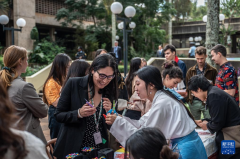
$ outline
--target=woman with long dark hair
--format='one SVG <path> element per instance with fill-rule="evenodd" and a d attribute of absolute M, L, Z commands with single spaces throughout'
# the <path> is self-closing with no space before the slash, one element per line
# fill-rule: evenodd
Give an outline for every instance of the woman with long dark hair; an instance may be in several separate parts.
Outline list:
<path fill-rule="evenodd" d="M 173 152 L 169 147 L 167 144 L 166 138 L 160 130 L 156 128 L 144 128 L 136 132 L 128 138 L 126 142 L 125 155 L 125 159 L 128 159 L 128 154 L 131 159 L 178 159 L 178 154 Z"/>
<path fill-rule="evenodd" d="M 105 55 L 100 55 L 96 58 L 94 60 L 89 69 L 89 72 L 87 76 L 81 77 L 69 78 L 67 82 L 62 91 L 57 107 L 55 114 L 56 120 L 62 124 L 54 150 L 54 155 L 59 159 L 65 158 L 67 154 L 75 152 L 80 152 L 82 148 L 87 147 L 104 148 L 108 147 L 108 141 L 107 126 L 103 114 L 106 114 L 112 107 L 112 100 L 117 100 L 117 93 L 116 64 L 113 57 L 107 54 L 103 54 Z M 96 141 L 95 138 L 101 139 Z"/>
<path fill-rule="evenodd" d="M 46 152 L 46 149 L 44 144 L 41 140 L 29 133 L 25 131 L 18 130 L 17 126 L 16 128 L 16 123 L 18 119 L 18 117 L 14 115 L 15 111 L 14 107 L 10 101 L 6 90 L 3 85 L 3 81 L 2 83 L 0 79 L 0 159 L 28 159 L 35 158 L 48 159 Z"/>
<path fill-rule="evenodd" d="M 71 62 L 71 58 L 66 54 L 62 53 L 60 54 L 59 54 L 55 57 L 49 74 L 45 82 L 43 89 L 43 101 L 49 106 L 48 115 L 49 124 L 50 134 L 51 139 L 57 138 L 60 128 L 61 124 L 57 122 L 54 116 L 55 111 L 59 100 L 60 96 L 61 89 L 66 77 L 69 66 L 70 68 Z"/>
<path fill-rule="evenodd" d="M 170 89 L 164 88 L 162 82 L 162 78 L 160 72 L 156 67 L 152 66 L 147 66 L 137 71 L 135 79 L 135 90 L 141 99 L 148 99 L 152 102 L 152 106 L 150 110 L 144 115 L 138 121 L 120 117 L 113 114 L 108 114 L 106 120 L 107 124 L 111 125 L 110 133 L 124 146 L 127 139 L 129 137 L 135 132 L 142 128 L 147 127 L 155 127 L 161 130 L 166 138 L 166 139 L 171 141 L 172 145 L 176 151 L 179 151 L 180 157 L 184 159 L 206 159 L 207 157 L 206 151 L 202 142 L 195 130 L 196 126 L 195 120 L 192 115 L 188 109 L 176 95 Z"/>
<path fill-rule="evenodd" d="M 62 87 L 63 88 L 67 82 L 69 78 L 76 77 L 82 77 L 86 75 L 87 75 L 89 67 L 90 67 L 90 64 L 84 60 L 80 59 L 78 59 L 74 61 L 69 68 L 67 75 L 67 76 Z"/>
<path fill-rule="evenodd" d="M 151 104 L 147 99 L 147 101 L 144 99 L 140 99 L 137 95 L 134 89 L 135 85 L 134 78 L 134 73 L 138 71 L 140 68 L 145 66 L 143 59 L 138 57 L 136 57 L 132 59 L 130 65 L 130 69 L 126 79 L 126 83 L 129 100 L 129 106 L 125 115 L 127 117 L 137 120 L 144 114 L 148 111 L 148 107 L 152 106 L 151 105 Z"/>
<path fill-rule="evenodd" d="M 3 58 L 4 66 L 2 71 L 0 71 L 0 79 L 3 84 L 5 89 L 7 89 L 9 97 L 16 109 L 16 115 L 19 117 L 15 124 L 22 122 L 25 130 L 31 133 L 42 140 L 46 145 L 47 143 L 41 127 L 39 118 L 43 118 L 47 116 L 48 107 L 42 100 L 36 92 L 34 86 L 30 83 L 25 82 L 21 77 L 21 73 L 25 73 L 28 66 L 28 62 L 27 51 L 25 48 L 13 45 L 5 50 Z"/>

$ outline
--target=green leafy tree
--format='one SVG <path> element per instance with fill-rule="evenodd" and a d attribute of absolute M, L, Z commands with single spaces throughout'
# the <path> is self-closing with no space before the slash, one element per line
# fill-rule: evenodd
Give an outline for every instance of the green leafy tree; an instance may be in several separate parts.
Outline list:
<path fill-rule="evenodd" d="M 130 46 L 134 47 L 129 49 L 129 54 L 128 59 L 130 59 L 135 56 L 134 50 L 138 55 L 139 56 L 148 58 L 154 56 L 159 44 L 164 44 L 167 40 L 167 36 L 165 30 L 161 29 L 161 26 L 169 20 L 169 14 L 173 15 L 177 12 L 172 7 L 172 5 L 165 1 L 161 0 L 150 1 L 146 0 L 136 1 L 128 1 L 120 0 L 118 1 L 122 3 L 124 8 L 130 5 L 133 6 L 137 3 L 137 4 L 141 4 L 140 3 L 145 5 L 145 7 L 141 7 L 135 6 L 136 10 L 136 14 L 132 19 L 132 21 L 136 23 L 136 27 L 133 31 L 129 36 L 128 45 L 128 46 Z M 118 35 L 122 36 L 122 34 L 118 29 Z M 124 13 L 120 16 L 124 17 Z M 132 51 L 134 53 L 131 55 Z"/>
<path fill-rule="evenodd" d="M 197 6 L 197 0 L 194 0 L 192 4 L 192 7 L 190 15 L 191 19 L 189 20 L 194 21 L 202 21 L 203 16 L 206 15 L 207 15 L 207 5 L 201 6 Z"/>
<path fill-rule="evenodd" d="M 75 36 L 74 36 L 76 40 L 75 41 L 76 47 L 80 45 L 81 46 L 83 47 L 85 52 L 90 56 L 87 57 L 91 58 L 91 54 L 104 43 L 108 44 L 107 48 L 111 48 L 111 37 L 110 30 L 111 20 L 111 16 L 108 12 L 104 5 L 103 1 L 93 0 L 66 0 L 65 3 L 67 6 L 67 8 L 63 8 L 59 10 L 56 16 L 57 21 L 62 20 L 64 20 L 65 21 L 61 22 L 62 26 L 69 26 L 75 27 L 77 28 Z M 94 24 L 86 27 L 88 28 L 82 29 L 84 28 L 82 24 L 84 20 L 90 20 L 88 19 L 92 19 L 93 23 Z"/>
<path fill-rule="evenodd" d="M 177 21 L 180 21 L 181 19 L 183 20 L 190 15 L 192 7 L 192 5 L 191 0 L 174 0 L 173 3 L 174 3 L 174 7 L 176 10 L 176 12 L 175 17 Z"/>
<path fill-rule="evenodd" d="M 67 6 L 67 8 L 63 8 L 57 11 L 56 19 L 59 20 L 63 19 L 64 21 L 60 23 L 64 26 L 70 25 L 74 27 L 79 26 L 83 21 L 91 18 L 93 20 L 94 26 L 97 26 L 98 20 L 101 20 L 105 18 L 105 7 L 102 2 L 103 1 L 93 0 L 66 0 L 65 3 Z"/>
<path fill-rule="evenodd" d="M 67 8 L 63 8 L 59 10 L 56 16 L 56 20 L 63 20 L 62 25 L 65 26 L 70 25 L 78 28 L 76 34 L 76 46 L 80 45 L 84 47 L 86 53 L 89 55 L 98 48 L 104 46 L 101 44 L 106 44 L 106 49 L 109 50 L 111 49 L 111 17 L 110 6 L 113 2 L 110 0 L 105 0 L 101 1 L 95 0 L 88 1 L 82 0 L 66 0 L 65 3 L 67 6 Z M 161 25 L 169 19 L 169 14 L 174 14 L 176 13 L 171 4 L 168 3 L 163 0 L 156 0 L 152 1 L 146 0 L 133 0 L 127 1 L 123 0 L 119 0 L 120 3 L 122 3 L 124 8 L 128 6 L 135 6 L 137 12 L 136 16 L 132 19 L 136 24 L 137 26 L 129 37 L 129 47 L 132 44 L 133 47 L 139 55 L 145 56 L 146 54 L 153 55 L 154 52 L 158 45 L 164 43 L 167 39 L 166 32 L 160 29 Z M 93 24 L 84 29 L 82 25 L 83 24 L 83 20 L 89 18 L 93 18 Z M 145 5 L 145 8 L 136 6 L 134 5 L 141 3 Z M 122 34 L 118 29 L 118 35 L 122 38 Z M 126 16 L 122 12 L 120 16 Z"/>
<path fill-rule="evenodd" d="M 228 20 L 227 27 L 224 26 L 226 25 L 221 25 L 220 30 L 221 34 L 219 35 L 220 39 L 220 43 L 228 47 L 232 46 L 231 45 L 231 41 L 228 41 L 228 36 L 230 36 L 236 33 L 236 32 L 231 25 L 232 21 L 232 18 L 236 17 L 240 15 L 239 6 L 240 8 L 240 1 L 238 0 L 222 0 L 221 7 L 220 9 L 223 15 L 224 13 L 226 19 L 227 18 Z"/>

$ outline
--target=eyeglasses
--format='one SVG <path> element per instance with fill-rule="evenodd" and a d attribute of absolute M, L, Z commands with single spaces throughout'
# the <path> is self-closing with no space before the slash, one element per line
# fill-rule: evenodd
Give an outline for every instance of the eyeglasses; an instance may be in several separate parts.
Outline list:
<path fill-rule="evenodd" d="M 111 80 L 116 76 L 114 75 L 110 75 L 108 76 L 104 74 L 102 74 L 97 71 L 95 71 L 99 74 L 99 78 L 103 80 L 103 79 L 108 78 L 106 79 Z"/>

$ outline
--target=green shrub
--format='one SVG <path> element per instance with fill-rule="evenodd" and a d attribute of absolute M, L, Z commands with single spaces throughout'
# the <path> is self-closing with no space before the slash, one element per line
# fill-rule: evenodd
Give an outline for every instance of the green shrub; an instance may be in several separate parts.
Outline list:
<path fill-rule="evenodd" d="M 124 73 L 124 65 L 118 65 L 118 68 L 120 73 Z M 128 65 L 128 69 L 127 73 L 129 71 L 130 67 L 130 65 Z"/>
<path fill-rule="evenodd" d="M 65 47 L 61 47 L 56 44 L 56 43 L 48 41 L 49 40 L 44 39 L 34 47 L 33 51 L 29 56 L 29 61 L 30 63 L 47 64 L 51 63 L 54 59 L 57 54 L 60 53 L 64 53 L 65 51 Z"/>
<path fill-rule="evenodd" d="M 34 74 L 42 69 L 48 65 L 43 65 L 41 66 L 34 66 L 32 67 L 28 66 L 26 70 L 26 73 L 22 73 L 21 76 L 22 77 L 30 76 Z"/>
<path fill-rule="evenodd" d="M 38 41 L 39 39 L 39 34 L 38 30 L 36 26 L 35 25 L 31 31 L 30 35 L 32 40 L 34 40 Z"/>

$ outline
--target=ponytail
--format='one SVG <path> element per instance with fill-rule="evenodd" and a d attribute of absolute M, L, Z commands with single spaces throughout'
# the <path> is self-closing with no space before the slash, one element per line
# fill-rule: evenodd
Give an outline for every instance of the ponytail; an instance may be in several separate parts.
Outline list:
<path fill-rule="evenodd" d="M 1 81 L 3 84 L 4 88 L 8 88 L 13 80 L 14 78 L 11 74 L 11 72 L 14 72 L 11 70 L 3 69 L 0 73 L 0 77 Z"/>
<path fill-rule="evenodd" d="M 10 86 L 12 81 L 19 76 L 15 70 L 19 63 L 19 60 L 24 60 L 27 56 L 27 50 L 25 48 L 13 45 L 12 45 L 5 50 L 3 58 L 4 66 L 2 71 L 0 71 L 0 79 L 3 84 L 4 88 L 6 88 L 6 89 Z M 14 76 L 11 75 L 14 74 Z"/>
<path fill-rule="evenodd" d="M 178 159 L 179 155 L 171 150 L 167 145 L 164 145 L 160 153 L 160 159 Z"/>

